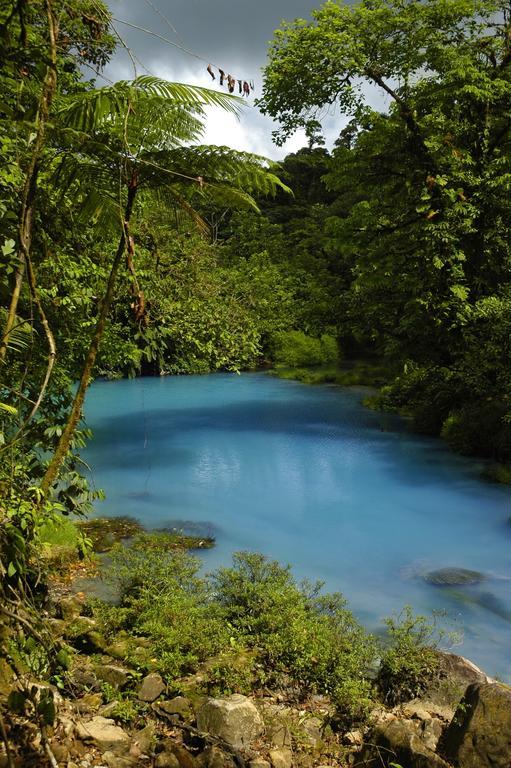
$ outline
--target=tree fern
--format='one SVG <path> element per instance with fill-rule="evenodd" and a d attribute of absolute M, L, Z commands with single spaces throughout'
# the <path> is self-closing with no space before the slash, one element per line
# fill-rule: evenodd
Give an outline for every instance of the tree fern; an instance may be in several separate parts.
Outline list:
<path fill-rule="evenodd" d="M 111 123 L 114 119 L 124 115 L 128 106 L 134 110 L 141 97 L 146 96 L 178 106 L 205 118 L 205 107 L 218 107 L 230 113 L 239 114 L 244 103 L 240 98 L 224 93 L 200 87 L 171 82 L 152 76 L 143 76 L 131 81 L 120 81 L 110 86 L 83 93 L 68 100 L 62 98 L 58 115 L 59 119 L 67 127 L 86 132 L 91 132 Z"/>

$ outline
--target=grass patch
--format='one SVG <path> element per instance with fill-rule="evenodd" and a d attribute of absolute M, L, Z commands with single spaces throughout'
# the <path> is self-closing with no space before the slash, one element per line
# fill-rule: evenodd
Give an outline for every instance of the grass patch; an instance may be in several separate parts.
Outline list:
<path fill-rule="evenodd" d="M 391 377 L 388 367 L 381 363 L 371 361 L 359 360 L 345 364 L 341 367 L 337 365 L 306 367 L 291 367 L 277 364 L 269 373 L 282 379 L 289 380 L 296 380 L 308 384 L 334 384 L 340 386 L 369 386 L 378 388 L 384 385 Z"/>
<path fill-rule="evenodd" d="M 49 522 L 44 523 L 38 530 L 38 536 L 41 547 L 41 553 L 51 569 L 58 571 L 63 569 L 84 555 L 87 548 L 87 543 L 82 532 L 74 521 L 63 516 Z"/>

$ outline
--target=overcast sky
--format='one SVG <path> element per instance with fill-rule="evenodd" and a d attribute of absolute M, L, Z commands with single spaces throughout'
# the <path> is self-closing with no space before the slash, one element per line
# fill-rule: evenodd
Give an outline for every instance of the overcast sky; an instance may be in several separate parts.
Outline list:
<path fill-rule="evenodd" d="M 304 134 L 300 132 L 288 141 L 282 149 L 272 144 L 271 133 L 275 126 L 270 119 L 263 117 L 253 105 L 254 98 L 260 95 L 262 82 L 261 69 L 265 62 L 268 42 L 282 19 L 310 18 L 310 11 L 320 3 L 313 0 L 210 0 L 106 0 L 115 18 L 114 24 L 121 37 L 134 54 L 138 74 L 150 73 L 171 80 L 210 87 L 219 88 L 218 79 L 213 82 L 206 70 L 208 63 L 221 68 L 239 79 L 254 81 L 256 91 L 247 101 L 248 105 L 239 120 L 219 110 L 211 111 L 208 117 L 204 143 L 227 145 L 236 149 L 254 152 L 278 159 L 306 144 Z M 112 80 L 133 78 L 133 64 L 127 52 L 121 47 L 103 73 Z M 346 122 L 342 117 L 333 115 L 325 121 L 325 134 L 330 145 Z M 125 22 L 149 30 L 191 51 L 187 53 L 178 47 L 120 22 Z"/>

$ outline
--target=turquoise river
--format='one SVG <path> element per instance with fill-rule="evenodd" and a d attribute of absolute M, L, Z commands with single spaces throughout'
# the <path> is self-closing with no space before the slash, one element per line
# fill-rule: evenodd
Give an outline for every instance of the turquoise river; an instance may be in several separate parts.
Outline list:
<path fill-rule="evenodd" d="M 409 604 L 419 613 L 441 612 L 444 627 L 458 634 L 453 650 L 470 658 L 491 674 L 511 682 L 511 490 L 479 480 L 480 465 L 453 454 L 439 441 L 412 435 L 402 419 L 372 412 L 361 405 L 362 389 L 303 385 L 262 374 L 222 375 L 151 378 L 94 383 L 89 393 L 85 416 L 95 435 L 84 456 L 92 468 L 95 485 L 106 490 L 107 500 L 96 505 L 98 514 L 136 516 L 147 528 L 181 528 L 215 534 L 217 546 L 203 554 L 208 569 L 230 562 L 231 553 L 238 550 L 258 551 L 292 566 L 296 576 L 323 580 L 328 591 L 342 591 L 356 615 L 371 629 L 381 628 L 381 619 Z M 447 566 L 481 571 L 487 578 L 477 585 L 452 587 L 429 584 L 423 574 Z"/>

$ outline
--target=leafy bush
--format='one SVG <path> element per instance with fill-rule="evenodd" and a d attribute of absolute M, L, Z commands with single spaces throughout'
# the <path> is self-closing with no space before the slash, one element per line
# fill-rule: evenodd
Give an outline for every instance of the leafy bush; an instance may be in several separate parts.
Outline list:
<path fill-rule="evenodd" d="M 398 616 L 387 618 L 385 622 L 388 632 L 388 645 L 383 651 L 377 680 L 377 684 L 385 702 L 392 705 L 415 698 L 424 692 L 434 677 L 438 666 L 438 656 L 435 650 L 435 640 L 436 628 L 434 623 L 421 616 L 414 616 L 410 606 L 406 606 Z"/>
<path fill-rule="evenodd" d="M 217 654 L 229 644 L 230 633 L 212 598 L 211 588 L 206 580 L 198 576 L 201 565 L 200 560 L 182 551 L 167 548 L 167 536 L 160 534 L 144 534 L 137 537 L 129 548 L 118 544 L 111 552 L 111 578 L 116 582 L 121 594 L 121 605 L 104 611 L 102 615 L 108 631 L 113 635 L 123 628 L 136 635 L 148 636 L 151 640 L 151 654 L 146 662 L 171 678 L 195 671 L 200 663 Z M 141 660 L 134 657 L 133 662 L 140 664 Z"/>
<path fill-rule="evenodd" d="M 273 334 L 273 358 L 276 363 L 294 367 L 319 365 L 337 360 L 339 356 L 337 342 L 331 335 L 323 334 L 320 339 L 309 336 L 302 331 L 293 330 L 280 332 Z"/>
<path fill-rule="evenodd" d="M 511 431 L 509 423 L 505 419 L 509 406 L 498 401 L 482 402 L 474 401 L 460 409 L 451 412 L 443 424 L 441 435 L 455 451 L 468 455 L 478 454 L 482 456 L 511 458 Z"/>
<path fill-rule="evenodd" d="M 436 366 L 421 366 L 409 361 L 404 365 L 403 372 L 393 382 L 390 386 L 383 388 L 382 393 L 381 404 L 384 408 L 397 409 L 412 416 L 414 427 L 418 432 L 429 435 L 439 435 L 443 424 L 458 396 L 452 371 L 444 367 Z"/>
<path fill-rule="evenodd" d="M 149 638 L 150 651 L 144 663 L 139 655 L 127 658 L 133 663 L 159 669 L 169 681 L 201 669 L 204 690 L 209 693 L 249 692 L 259 685 L 280 686 L 299 699 L 313 692 L 329 694 L 337 706 L 340 717 L 351 721 L 362 717 L 369 703 L 371 687 L 364 675 L 375 654 L 374 642 L 365 633 L 346 606 L 344 598 L 340 594 L 320 595 L 321 584 L 296 583 L 289 569 L 258 554 L 237 553 L 232 568 L 222 568 L 209 577 L 199 577 L 200 560 L 182 552 L 155 547 L 154 536 L 137 537 L 132 547 L 116 547 L 112 552 L 112 576 L 121 588 L 122 599 L 120 607 L 96 608 L 95 612 L 112 636 L 123 630 Z"/>
<path fill-rule="evenodd" d="M 258 649 L 267 684 L 281 686 L 290 683 L 300 697 L 314 691 L 331 695 L 340 713 L 352 720 L 360 717 L 368 701 L 370 688 L 364 677 L 364 672 L 373 656 L 375 646 L 347 608 L 345 600 L 340 594 L 320 595 L 321 583 L 296 583 L 288 567 L 284 567 L 257 554 L 236 553 L 233 567 L 220 569 L 213 577 L 217 599 L 225 611 L 226 619 L 246 645 Z"/>

